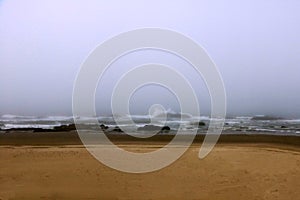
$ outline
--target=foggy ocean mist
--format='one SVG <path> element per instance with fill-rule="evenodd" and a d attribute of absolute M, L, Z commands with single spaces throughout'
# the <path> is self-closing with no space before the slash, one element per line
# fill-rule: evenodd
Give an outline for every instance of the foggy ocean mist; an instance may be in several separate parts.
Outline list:
<path fill-rule="evenodd" d="M 63 1 L 53 0 L 39 1 L 31 0 L 25 1 L 9 0 L 1 0 L 0 5 L 0 115 L 43 116 L 72 116 L 72 94 L 74 81 L 82 63 L 93 49 L 107 39 L 122 32 L 143 27 L 160 27 L 177 31 L 190 37 L 205 48 L 218 67 L 224 81 L 227 97 L 227 117 L 268 115 L 294 119 L 300 118 L 300 77 L 300 28 L 299 24 L 300 16 L 300 2 L 295 0 L 289 1 L 247 1 L 242 3 L 236 0 L 215 2 L 211 1 L 193 1 L 189 2 L 177 1 L 153 1 L 149 2 L 131 1 L 90 1 L 86 4 L 81 1 Z M 210 116 L 210 100 L 208 92 L 202 78 L 194 74 L 189 64 L 176 57 L 162 52 L 142 51 L 132 53 L 127 57 L 121 58 L 113 64 L 98 86 L 96 97 L 97 115 L 102 116 L 111 115 L 110 98 L 112 86 L 124 72 L 139 64 L 150 62 L 157 62 L 168 64 L 183 73 L 193 86 L 199 100 L 201 109 L 201 115 Z M 181 112 L 178 103 L 174 95 L 164 89 L 157 86 L 143 87 L 135 93 L 131 99 L 130 110 L 133 115 L 147 115 L 149 107 L 155 103 L 163 104 L 166 109 Z"/>

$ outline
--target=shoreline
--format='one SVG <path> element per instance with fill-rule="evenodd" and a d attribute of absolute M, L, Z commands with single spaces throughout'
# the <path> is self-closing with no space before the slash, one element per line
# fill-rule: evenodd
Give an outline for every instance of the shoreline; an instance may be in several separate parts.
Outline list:
<path fill-rule="evenodd" d="M 10 145 L 15 146 L 32 145 L 32 146 L 67 145 L 83 145 L 76 131 L 62 132 L 30 132 L 14 131 L 7 133 L 0 133 L 0 146 Z M 288 136 L 280 135 L 273 135 L 261 133 L 257 134 L 253 134 L 237 133 L 232 134 L 228 133 L 224 133 L 226 134 L 221 134 L 217 143 L 218 144 L 245 144 L 249 143 L 260 144 L 277 144 L 293 146 L 300 148 L 300 137 L 296 136 L 286 135 Z M 154 143 L 161 144 L 167 144 L 173 139 L 174 135 L 156 135 L 152 137 L 148 138 L 138 138 L 127 135 L 122 134 L 115 132 L 106 135 L 113 142 L 119 144 L 133 143 L 140 144 Z M 203 142 L 205 135 L 203 134 L 199 134 L 195 136 L 193 143 L 198 144 Z M 185 136 L 180 134 L 180 138 L 183 142 L 185 140 Z"/>

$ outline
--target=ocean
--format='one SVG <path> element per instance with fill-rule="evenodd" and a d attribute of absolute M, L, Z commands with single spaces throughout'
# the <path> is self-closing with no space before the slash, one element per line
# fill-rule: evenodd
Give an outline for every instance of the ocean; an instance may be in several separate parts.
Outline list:
<path fill-rule="evenodd" d="M 92 129 L 98 124 L 91 123 L 91 119 L 98 120 L 99 124 L 103 124 L 112 130 L 117 126 L 126 130 L 135 130 L 140 127 L 143 127 L 150 124 L 157 126 L 168 126 L 171 130 L 169 134 L 183 133 L 187 133 L 192 130 L 196 130 L 200 134 L 206 133 L 210 120 L 208 116 L 197 117 L 189 116 L 190 117 L 185 116 L 181 118 L 177 116 L 167 117 L 167 120 L 156 118 L 151 120 L 150 116 L 146 115 L 133 115 L 129 117 L 133 120 L 134 124 L 128 123 L 128 117 L 117 116 L 118 124 L 113 116 L 84 117 L 76 117 L 80 119 L 80 123 L 88 129 Z M 237 117 L 226 118 L 223 130 L 223 134 L 229 133 L 232 134 L 236 133 L 255 134 L 262 133 L 276 135 L 293 135 L 300 136 L 300 119 L 293 119 L 271 118 L 264 116 L 241 116 Z M 74 119 L 73 116 L 27 116 L 5 115 L 0 116 L 0 130 L 6 132 L 10 130 L 23 129 L 36 129 L 51 130 L 64 125 L 70 125 L 74 123 Z M 200 121 L 203 122 L 202 127 L 198 125 Z"/>

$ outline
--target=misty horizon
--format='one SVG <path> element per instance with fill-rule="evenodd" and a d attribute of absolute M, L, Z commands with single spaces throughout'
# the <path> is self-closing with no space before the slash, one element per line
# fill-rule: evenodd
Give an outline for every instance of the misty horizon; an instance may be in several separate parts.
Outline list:
<path fill-rule="evenodd" d="M 26 1 L 2 0 L 0 4 L 0 90 L 1 94 L 0 103 L 0 116 L 8 114 L 27 116 L 72 116 L 72 93 L 77 74 L 82 64 L 92 50 L 106 40 L 120 33 L 135 29 L 146 27 L 157 27 L 177 31 L 191 38 L 204 48 L 218 68 L 223 79 L 227 97 L 227 116 L 245 116 L 264 115 L 291 118 L 300 118 L 300 39 L 299 14 L 300 2 L 295 0 L 286 2 L 277 0 L 272 2 L 250 1 L 242 4 L 237 1 L 204 2 L 200 1 L 185 2 L 177 1 L 143 3 L 133 0 L 131 4 L 117 1 L 92 1 L 88 4 L 81 1 L 45 1 L 41 2 L 32 0 Z M 99 82 L 95 97 L 96 101 L 97 116 L 110 115 L 111 93 L 114 85 L 123 74 L 135 66 L 150 62 L 168 64 L 181 73 L 187 78 L 195 91 L 200 103 L 200 116 L 210 116 L 210 97 L 202 77 L 195 74 L 190 64 L 175 56 L 167 53 L 151 50 L 133 52 L 115 61 Z M 179 104 L 175 96 L 165 88 L 155 85 L 150 85 L 139 89 L 133 95 L 130 101 L 130 108 L 131 114 L 148 114 L 149 107 L 154 104 L 161 104 L 168 110 L 180 113 Z"/>

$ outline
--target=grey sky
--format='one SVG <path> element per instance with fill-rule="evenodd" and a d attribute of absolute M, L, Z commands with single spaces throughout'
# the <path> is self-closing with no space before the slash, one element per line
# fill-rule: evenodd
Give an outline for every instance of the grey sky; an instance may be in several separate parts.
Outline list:
<path fill-rule="evenodd" d="M 100 43 L 113 36 L 122 32 L 144 27 L 156 27 L 172 29 L 189 36 L 205 48 L 220 70 L 226 87 L 228 103 L 228 114 L 242 115 L 255 114 L 270 114 L 294 117 L 300 117 L 300 12 L 300 1 L 296 0 L 208 1 L 160 1 L 156 0 L 148 1 L 101 1 L 47 0 L 43 1 L 25 0 L 2 0 L 0 6 L 0 114 L 39 115 L 71 115 L 71 107 L 73 83 L 81 64 L 90 52 Z M 166 54 L 148 51 L 143 53 L 137 52 L 119 60 L 111 69 L 111 74 L 107 73 L 106 81 L 99 85 L 97 98 L 99 113 L 108 113 L 109 96 L 111 84 L 130 66 L 154 60 L 173 65 L 184 73 L 191 82 L 198 94 L 204 114 L 208 113 L 209 101 L 208 95 L 201 78 L 194 75 L 187 64 Z M 133 112 L 145 112 L 145 107 L 157 101 L 176 111 L 176 101 L 172 95 L 161 88 L 150 86 L 137 92 L 133 99 L 136 103 L 132 107 Z"/>

